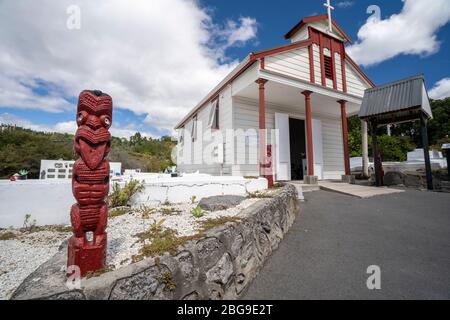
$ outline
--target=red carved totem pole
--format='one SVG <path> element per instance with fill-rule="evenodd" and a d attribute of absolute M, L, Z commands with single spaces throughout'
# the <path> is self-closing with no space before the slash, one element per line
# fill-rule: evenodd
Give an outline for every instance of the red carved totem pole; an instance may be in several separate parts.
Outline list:
<path fill-rule="evenodd" d="M 77 201 L 72 207 L 70 214 L 73 234 L 69 241 L 68 254 L 68 266 L 79 266 L 82 277 L 89 272 L 105 268 L 107 237 L 105 230 L 107 225 L 108 209 L 105 199 L 109 191 L 109 181 L 110 171 L 109 162 L 105 159 L 111 148 L 111 136 L 108 130 L 112 121 L 112 100 L 110 96 L 98 91 L 82 91 L 79 97 L 76 120 L 78 127 L 75 137 L 74 146 L 75 152 L 81 157 L 75 163 L 73 168 L 72 183 L 73 194 Z"/>

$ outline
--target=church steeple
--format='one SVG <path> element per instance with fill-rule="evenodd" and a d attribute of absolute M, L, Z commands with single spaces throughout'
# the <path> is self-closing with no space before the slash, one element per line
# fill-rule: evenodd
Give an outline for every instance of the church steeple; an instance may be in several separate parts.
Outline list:
<path fill-rule="evenodd" d="M 310 28 L 314 29 L 320 32 L 326 34 L 340 41 L 344 42 L 348 42 L 352 45 L 352 42 L 348 35 L 343 31 L 331 17 L 331 12 L 334 8 L 330 5 L 329 9 L 330 13 L 316 16 L 312 16 L 304 18 L 296 25 L 285 35 L 285 39 L 291 40 L 293 42 L 309 39 L 308 30 Z M 324 5 L 328 6 L 328 2 Z"/>

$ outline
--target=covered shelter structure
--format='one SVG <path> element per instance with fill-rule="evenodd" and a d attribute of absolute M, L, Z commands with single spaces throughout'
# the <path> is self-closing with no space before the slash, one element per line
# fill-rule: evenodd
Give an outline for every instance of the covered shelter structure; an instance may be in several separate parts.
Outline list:
<path fill-rule="evenodd" d="M 376 131 L 379 126 L 402 123 L 411 121 L 420 120 L 421 124 L 421 135 L 424 152 L 427 186 L 429 190 L 433 190 L 432 176 L 428 143 L 427 124 L 428 120 L 432 119 L 432 113 L 427 92 L 425 86 L 423 74 L 390 83 L 365 90 L 364 96 L 359 114 L 359 118 L 370 125 L 372 138 L 372 149 L 374 161 L 376 185 L 381 187 L 383 183 L 382 164 L 379 150 Z"/>

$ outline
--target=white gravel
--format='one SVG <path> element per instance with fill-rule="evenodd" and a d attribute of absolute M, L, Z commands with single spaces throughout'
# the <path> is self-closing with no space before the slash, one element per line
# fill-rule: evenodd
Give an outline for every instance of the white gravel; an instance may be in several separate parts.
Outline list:
<path fill-rule="evenodd" d="M 206 212 L 202 218 L 194 218 L 190 211 L 198 204 L 184 204 L 154 207 L 152 212 L 148 217 L 144 218 L 139 207 L 133 209 L 131 213 L 109 219 L 107 232 L 108 236 L 107 264 L 110 268 L 115 269 L 131 264 L 133 256 L 139 253 L 142 243 L 138 242 L 136 234 L 147 231 L 151 224 L 159 222 L 163 220 L 162 227 L 176 230 L 179 236 L 188 236 L 198 234 L 200 226 L 199 222 L 220 217 L 233 217 L 237 215 L 244 209 L 258 201 L 260 199 L 246 199 L 237 207 L 226 210 L 213 212 Z M 18 238 L 11 240 L 0 240 L 0 300 L 8 299 L 14 291 L 25 278 L 56 253 L 61 243 L 72 234 L 64 232 L 45 231 L 30 233 L 22 233 L 17 231 Z M 0 235 L 8 230 L 2 230 Z"/>
<path fill-rule="evenodd" d="M 210 219 L 215 219 L 221 217 L 233 217 L 237 215 L 244 209 L 250 206 L 260 199 L 247 199 L 236 207 L 221 211 L 209 212 L 205 212 L 204 216 L 200 218 L 196 218 L 191 214 L 191 210 L 198 206 L 195 204 L 183 204 L 166 206 L 154 207 L 155 211 L 148 217 L 144 219 L 138 208 L 128 214 L 110 219 L 108 223 L 108 247 L 107 264 L 114 269 L 130 264 L 133 256 L 138 254 L 142 246 L 135 235 L 147 231 L 151 224 L 159 222 L 163 220 L 162 227 L 177 231 L 179 236 L 190 236 L 199 233 L 200 222 Z M 176 211 L 171 214 L 164 214 L 163 209 L 170 210 Z"/>
<path fill-rule="evenodd" d="M 28 233 L 16 232 L 19 238 L 11 240 L 4 240 L 0 241 L 0 300 L 8 299 L 13 292 L 27 276 L 39 267 L 43 263 L 53 256 L 57 252 L 58 248 L 63 241 L 71 235 L 67 233 L 48 231 Z M 9 231 L 0 231 L 3 233 Z"/>

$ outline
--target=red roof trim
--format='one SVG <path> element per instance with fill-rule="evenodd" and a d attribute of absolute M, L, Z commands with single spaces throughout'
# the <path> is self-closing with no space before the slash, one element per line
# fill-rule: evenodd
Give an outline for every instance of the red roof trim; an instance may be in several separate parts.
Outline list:
<path fill-rule="evenodd" d="M 375 87 L 376 86 L 364 72 L 350 57 L 347 53 L 345 56 L 345 60 L 349 62 L 362 77 L 373 87 Z"/>
<path fill-rule="evenodd" d="M 327 13 L 323 15 L 313 16 L 304 18 L 296 25 L 285 35 L 285 39 L 289 39 L 299 30 L 305 25 L 308 23 L 310 23 L 323 20 L 328 19 Z M 349 36 L 345 33 L 341 27 L 332 19 L 332 23 L 335 28 L 344 36 L 345 40 L 346 40 L 351 44 L 353 43 Z"/>
<path fill-rule="evenodd" d="M 301 41 L 290 44 L 275 48 L 271 49 L 270 49 L 256 53 L 252 53 L 250 57 L 251 61 L 253 59 L 257 60 L 263 58 L 267 56 L 272 55 L 299 48 L 306 47 L 312 44 L 312 40 L 304 40 L 306 41 Z"/>

